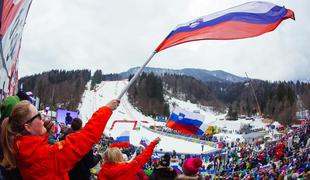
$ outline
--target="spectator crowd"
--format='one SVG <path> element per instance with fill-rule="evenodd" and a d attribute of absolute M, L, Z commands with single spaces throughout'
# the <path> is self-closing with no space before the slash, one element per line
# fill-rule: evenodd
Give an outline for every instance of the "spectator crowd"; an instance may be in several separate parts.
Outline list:
<path fill-rule="evenodd" d="M 154 152 L 154 148 L 160 141 L 159 137 L 155 139 L 145 147 L 141 146 L 117 147 L 112 146 L 114 139 L 103 133 L 107 121 L 120 102 L 119 100 L 113 100 L 95 112 L 87 124 L 82 128 L 82 119 L 74 118 L 69 124 L 62 124 L 58 127 L 54 122 L 40 113 L 31 103 L 29 99 L 16 96 L 9 96 L 1 103 L 1 170 L 0 179 L 127 179 L 155 180 L 176 179 L 310 179 L 310 165 L 310 128 L 309 123 L 305 123 L 293 131 L 288 131 L 282 135 L 278 141 L 258 141 L 254 143 L 238 142 L 229 143 L 224 141 L 221 152 L 214 154 L 182 154 L 175 152 Z M 160 130 L 166 133 L 181 134 L 163 126 Z M 206 135 L 201 137 L 201 140 L 215 141 L 212 136 Z"/>

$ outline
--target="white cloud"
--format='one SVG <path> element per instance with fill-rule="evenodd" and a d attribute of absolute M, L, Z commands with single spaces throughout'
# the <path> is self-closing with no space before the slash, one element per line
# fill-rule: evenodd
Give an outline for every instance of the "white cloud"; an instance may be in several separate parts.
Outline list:
<path fill-rule="evenodd" d="M 150 0 L 146 1 L 140 0 L 123 1 L 91 0 L 86 1 L 76 0 L 41 0 L 32 2 L 24 32 L 20 57 L 19 71 L 21 76 L 37 73 L 54 69 L 82 69 L 87 68 L 93 70 L 102 69 L 104 73 L 115 73 L 125 71 L 134 66 L 141 66 L 156 47 L 176 25 L 186 22 L 195 18 L 247 2 L 243 0 L 221 0 L 217 1 L 211 0 L 172 0 L 168 1 L 160 0 Z M 238 75 L 244 76 L 244 72 L 248 73 L 250 77 L 271 80 L 285 80 L 310 79 L 310 50 L 308 46 L 310 39 L 310 27 L 308 23 L 310 19 L 310 12 L 305 8 L 310 7 L 310 1 L 306 0 L 294 1 L 275 0 L 271 2 L 282 5 L 295 11 L 297 21 L 288 20 L 283 22 L 275 31 L 256 38 L 231 41 L 204 41 L 188 43 L 170 48 L 157 54 L 148 66 L 167 68 L 189 68 L 193 67 L 214 70 L 220 69 Z"/>

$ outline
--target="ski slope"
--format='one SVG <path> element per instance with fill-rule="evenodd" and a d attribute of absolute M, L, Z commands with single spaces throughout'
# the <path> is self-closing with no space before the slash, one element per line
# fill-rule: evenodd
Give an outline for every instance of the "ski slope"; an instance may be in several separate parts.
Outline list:
<path fill-rule="evenodd" d="M 157 145 L 156 150 L 170 151 L 174 150 L 179 153 L 187 153 L 194 154 L 209 153 L 217 150 L 218 149 L 205 145 L 202 152 L 202 145 L 200 144 L 158 134 L 150 131 L 142 127 L 141 125 L 148 126 L 158 124 L 158 122 L 156 122 L 151 118 L 144 115 L 132 106 L 128 101 L 127 93 L 122 97 L 120 105 L 117 110 L 114 111 L 105 129 L 104 133 L 115 138 L 121 133 L 126 130 L 130 131 L 130 143 L 134 145 L 138 145 L 142 137 L 146 137 L 150 141 L 157 137 L 161 137 L 161 142 Z M 79 104 L 80 117 L 83 121 L 84 125 L 86 123 L 93 113 L 100 107 L 104 105 L 112 99 L 116 98 L 123 88 L 127 85 L 128 81 L 124 80 L 125 81 L 104 81 L 100 84 L 98 84 L 95 91 L 89 91 L 90 83 L 88 83 L 87 88 L 84 93 L 82 99 L 80 106 Z M 113 129 L 110 130 L 112 123 L 116 120 L 134 120 L 138 122 L 138 130 L 133 130 L 133 124 L 116 123 Z M 180 106 L 187 108 L 192 108 L 196 105 L 189 103 L 179 101 L 179 103 L 184 103 Z M 140 121 L 146 121 L 149 123 L 144 123 Z"/>
<path fill-rule="evenodd" d="M 176 150 L 177 152 L 197 154 L 212 152 L 218 150 L 209 146 L 204 145 L 204 150 L 202 153 L 202 148 L 200 144 L 158 134 L 150 131 L 142 127 L 142 126 L 160 125 L 164 127 L 165 123 L 155 121 L 151 118 L 144 115 L 131 105 L 128 100 L 127 93 L 122 97 L 120 105 L 117 110 L 114 111 L 105 129 L 104 133 L 115 138 L 121 133 L 126 130 L 130 131 L 130 140 L 132 145 L 138 145 L 142 137 L 146 137 L 150 141 L 160 136 L 163 139 L 157 147 L 157 150 L 169 151 Z M 206 117 L 204 121 L 211 125 L 216 126 L 227 131 L 226 133 L 221 133 L 214 135 L 219 138 L 223 138 L 228 142 L 239 140 L 244 141 L 244 135 L 235 133 L 244 125 L 247 124 L 251 125 L 255 129 L 262 129 L 266 127 L 261 118 L 257 118 L 253 121 L 251 120 L 239 119 L 235 121 L 231 121 L 225 120 L 225 114 L 219 114 L 212 111 L 212 108 L 195 104 L 188 101 L 184 101 L 174 98 L 166 96 L 165 98 L 170 105 L 170 111 L 173 110 L 172 104 L 176 104 L 186 110 L 192 112 L 198 112 Z M 87 88 L 84 93 L 82 98 L 82 102 L 79 107 L 80 117 L 85 124 L 94 112 L 100 107 L 104 105 L 109 101 L 117 97 L 124 87 L 129 83 L 126 79 L 122 81 L 104 81 L 96 86 L 96 90 L 90 91 L 90 83 L 88 83 Z M 125 120 L 136 121 L 139 130 L 133 130 L 133 123 L 116 123 L 113 129 L 110 129 L 115 120 Z"/>

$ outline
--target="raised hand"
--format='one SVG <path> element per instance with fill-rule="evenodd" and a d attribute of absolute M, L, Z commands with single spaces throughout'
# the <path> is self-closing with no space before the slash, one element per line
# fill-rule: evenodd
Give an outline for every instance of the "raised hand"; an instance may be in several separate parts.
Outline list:
<path fill-rule="evenodd" d="M 156 142 L 158 144 L 159 143 L 161 139 L 158 137 L 152 141 Z"/>
<path fill-rule="evenodd" d="M 118 105 L 119 107 L 120 101 L 119 99 L 115 99 L 111 100 L 108 104 L 107 102 L 106 107 L 110 108 L 112 111 L 116 109 L 117 109 Z"/>

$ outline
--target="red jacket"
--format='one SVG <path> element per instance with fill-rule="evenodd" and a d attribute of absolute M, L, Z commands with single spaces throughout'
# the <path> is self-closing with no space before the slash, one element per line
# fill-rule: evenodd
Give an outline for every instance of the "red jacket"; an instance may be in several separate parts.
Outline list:
<path fill-rule="evenodd" d="M 103 163 L 99 172 L 98 176 L 98 180 L 135 180 L 138 178 L 137 175 L 138 171 L 141 169 L 144 164 L 148 162 L 148 161 L 151 157 L 154 149 L 157 143 L 157 142 L 152 141 L 149 146 L 147 146 L 143 152 L 128 163 L 124 162 L 125 163 Z"/>
<path fill-rule="evenodd" d="M 93 144 L 98 142 L 102 134 L 108 120 L 113 112 L 108 107 L 102 107 L 94 113 L 92 117 L 83 129 L 78 132 L 67 135 L 65 139 L 52 145 L 48 144 L 46 136 L 16 136 L 14 144 L 14 147 L 16 154 L 17 165 L 21 173 L 24 180 L 46 180 L 69 179 L 67 172 L 74 167 L 74 166 L 85 154 L 91 150 Z"/>

